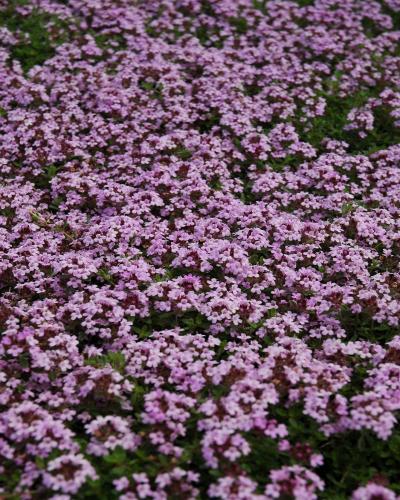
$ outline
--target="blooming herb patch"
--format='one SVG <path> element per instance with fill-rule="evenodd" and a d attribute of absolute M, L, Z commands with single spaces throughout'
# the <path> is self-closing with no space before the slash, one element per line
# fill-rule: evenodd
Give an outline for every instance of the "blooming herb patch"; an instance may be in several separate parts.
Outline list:
<path fill-rule="evenodd" d="M 3 0 L 0 9 L 0 499 L 30 499 L 261 499 L 394 500 L 400 498 L 400 259 L 400 0 Z"/>

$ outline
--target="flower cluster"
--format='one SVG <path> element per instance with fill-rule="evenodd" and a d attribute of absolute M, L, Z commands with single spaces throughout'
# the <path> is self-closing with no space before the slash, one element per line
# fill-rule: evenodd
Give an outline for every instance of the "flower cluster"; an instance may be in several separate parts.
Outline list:
<path fill-rule="evenodd" d="M 0 496 L 22 498 L 196 499 L 311 499 L 315 498 L 398 499 L 400 387 L 400 2 L 393 0 L 12 0 L 0 4 Z"/>

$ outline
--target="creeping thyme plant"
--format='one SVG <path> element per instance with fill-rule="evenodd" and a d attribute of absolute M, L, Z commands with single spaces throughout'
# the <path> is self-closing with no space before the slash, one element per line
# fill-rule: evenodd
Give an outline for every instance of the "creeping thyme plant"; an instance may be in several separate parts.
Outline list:
<path fill-rule="evenodd" d="M 0 498 L 6 500 L 135 499 L 310 500 L 397 500 L 400 494 L 400 0 L 0 0 Z"/>

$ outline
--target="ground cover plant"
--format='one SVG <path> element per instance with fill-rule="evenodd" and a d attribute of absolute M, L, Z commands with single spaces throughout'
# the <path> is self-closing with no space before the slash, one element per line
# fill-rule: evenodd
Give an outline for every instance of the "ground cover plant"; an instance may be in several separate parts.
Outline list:
<path fill-rule="evenodd" d="M 400 498 L 400 278 L 400 1 L 394 0 L 0 0 L 0 499 L 267 499 L 392 500 Z"/>

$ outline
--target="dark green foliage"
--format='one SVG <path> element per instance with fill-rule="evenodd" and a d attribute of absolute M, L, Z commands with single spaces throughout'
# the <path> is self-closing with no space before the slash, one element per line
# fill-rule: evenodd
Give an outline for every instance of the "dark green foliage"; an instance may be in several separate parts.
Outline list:
<path fill-rule="evenodd" d="M 97 33 L 94 30 L 92 34 L 95 40 L 98 47 L 102 49 L 107 49 L 113 47 L 114 50 L 125 49 L 126 47 L 126 41 L 122 35 L 115 34 L 113 35 Z"/>
<path fill-rule="evenodd" d="M 244 458 L 242 462 L 243 469 L 262 487 L 264 487 L 268 480 L 268 475 L 266 471 L 279 468 L 287 463 L 287 460 L 282 453 L 280 453 L 274 440 L 261 434 L 254 434 L 254 433 L 246 437 L 251 447 L 251 453 Z M 262 488 L 260 488 L 260 493 L 262 492 Z"/>
<path fill-rule="evenodd" d="M 206 331 L 210 324 L 206 318 L 198 312 L 193 310 L 178 313 L 176 312 L 154 312 L 148 317 L 143 319 L 135 318 L 132 321 L 132 330 L 142 339 L 144 339 L 151 336 L 154 331 L 179 327 L 186 331 L 191 332 Z"/>
<path fill-rule="evenodd" d="M 125 365 L 125 359 L 123 354 L 119 352 L 109 352 L 108 354 L 101 356 L 91 357 L 86 360 L 86 364 L 95 367 L 102 368 L 108 365 L 112 366 L 116 371 L 122 371 Z"/>
<path fill-rule="evenodd" d="M 399 334 L 399 329 L 384 323 L 380 323 L 374 320 L 371 315 L 366 313 L 354 314 L 347 308 L 343 308 L 340 313 L 339 317 L 342 327 L 346 330 L 349 341 L 364 340 L 383 345 L 390 341 L 394 336 Z"/>
<path fill-rule="evenodd" d="M 52 164 L 47 166 L 43 169 L 43 173 L 36 178 L 35 181 L 35 186 L 38 188 L 45 189 L 49 189 L 51 185 L 51 180 L 56 176 L 59 169 L 58 165 Z"/>
<path fill-rule="evenodd" d="M 206 133 L 210 132 L 213 127 L 219 125 L 221 117 L 219 113 L 215 110 L 213 110 L 204 118 L 200 120 L 199 120 L 194 124 L 197 129 L 202 133 Z"/>
<path fill-rule="evenodd" d="M 327 499 L 347 499 L 349 492 L 375 478 L 380 478 L 384 481 L 390 482 L 390 487 L 399 494 L 400 485 L 398 472 L 400 468 L 400 433 L 396 432 L 386 441 L 379 439 L 367 430 L 360 432 L 349 432 L 331 439 L 326 439 L 319 443 L 319 448 L 324 452 L 325 462 L 321 470 L 321 476 L 326 478 L 327 487 L 322 496 Z"/>
<path fill-rule="evenodd" d="M 315 2 L 313 1 L 315 0 L 297 0 L 298 5 L 302 7 L 311 6 L 313 6 Z"/>
<path fill-rule="evenodd" d="M 66 32 L 66 24 L 53 15 L 47 13 L 36 9 L 28 16 L 23 16 L 17 12 L 16 7 L 26 2 L 14 0 L 10 2 L 5 10 L 0 11 L 0 25 L 5 26 L 10 30 L 14 32 L 18 31 L 28 36 L 28 39 L 22 41 L 11 48 L 11 57 L 18 60 L 20 62 L 24 72 L 28 72 L 32 67 L 42 64 L 54 55 L 56 46 L 66 41 L 67 37 Z M 50 37 L 49 25 L 55 34 Z"/>
<path fill-rule="evenodd" d="M 257 95 L 261 92 L 262 88 L 260 87 L 255 83 L 251 84 L 245 84 L 244 87 L 244 94 L 250 97 Z"/>
<path fill-rule="evenodd" d="M 183 147 L 178 147 L 172 151 L 172 154 L 183 160 L 187 160 L 191 158 L 192 154 L 193 153 L 189 150 Z"/>
<path fill-rule="evenodd" d="M 311 129 L 306 131 L 301 131 L 302 126 L 299 122 L 298 128 L 300 132 L 302 140 L 308 142 L 318 149 L 321 145 L 322 139 L 327 138 L 348 142 L 349 146 L 349 152 L 355 154 L 368 154 L 390 146 L 396 144 L 400 141 L 400 129 L 394 126 L 394 120 L 389 114 L 389 110 L 384 107 L 379 107 L 374 109 L 374 128 L 365 138 L 361 138 L 352 131 L 346 131 L 345 127 L 348 123 L 347 117 L 349 112 L 354 108 L 362 106 L 367 102 L 369 98 L 376 97 L 377 89 L 361 91 L 346 98 L 340 97 L 335 93 L 323 93 L 326 103 L 326 108 L 323 116 L 315 118 L 312 123 Z"/>
<path fill-rule="evenodd" d="M 349 498 L 349 493 L 357 488 L 361 484 L 365 484 L 374 478 L 378 478 L 389 483 L 391 488 L 398 493 L 400 492 L 400 477 L 398 473 L 400 469 L 400 431 L 395 431 L 387 441 L 379 439 L 371 431 L 350 431 L 330 437 L 319 431 L 317 423 L 312 419 L 304 415 L 301 406 L 294 406 L 288 409 L 274 407 L 271 411 L 271 415 L 287 425 L 289 430 L 289 440 L 293 445 L 297 442 L 308 443 L 316 453 L 321 452 L 324 456 L 324 464 L 317 469 L 318 474 L 326 481 L 326 488 L 320 497 L 329 500 L 333 499 L 342 500 Z M 253 452 L 245 459 L 245 465 L 250 474 L 262 484 L 267 481 L 263 475 L 262 458 L 272 468 L 277 468 L 281 465 L 295 463 L 289 454 L 277 453 L 274 442 L 267 438 L 256 437 L 252 440 Z"/>
<path fill-rule="evenodd" d="M 390 8 L 384 0 L 380 0 L 381 7 L 383 14 L 388 15 L 392 18 L 393 27 L 392 29 L 398 31 L 396 30 L 400 30 L 400 11 L 395 11 L 391 9 Z"/>
<path fill-rule="evenodd" d="M 222 184 L 218 176 L 214 176 L 209 183 L 210 188 L 214 190 L 221 190 L 222 186 Z"/>
<path fill-rule="evenodd" d="M 143 80 L 139 80 L 139 87 L 143 90 L 149 94 L 152 99 L 158 99 L 158 100 L 162 99 L 162 95 L 163 85 L 160 83 Z"/>
<path fill-rule="evenodd" d="M 248 28 L 247 22 L 245 18 L 241 17 L 238 18 L 232 17 L 229 20 L 230 23 L 234 28 L 238 34 L 243 34 L 247 32 Z"/>

